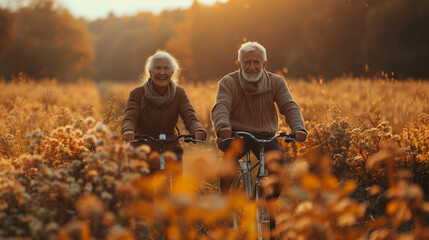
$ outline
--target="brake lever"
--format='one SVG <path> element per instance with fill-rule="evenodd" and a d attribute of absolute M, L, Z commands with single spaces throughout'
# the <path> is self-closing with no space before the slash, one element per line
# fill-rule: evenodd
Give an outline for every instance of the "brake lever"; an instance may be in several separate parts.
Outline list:
<path fill-rule="evenodd" d="M 285 138 L 282 140 L 288 143 L 298 143 L 304 146 L 305 146 L 305 144 L 301 142 L 291 138 Z"/>
<path fill-rule="evenodd" d="M 149 139 L 139 138 L 138 139 L 134 139 L 134 140 L 127 141 L 127 143 L 132 143 L 147 142 L 148 140 Z"/>
<path fill-rule="evenodd" d="M 188 143 L 188 142 L 192 142 L 192 143 L 196 144 L 197 142 L 204 143 L 204 141 L 200 140 L 193 139 L 189 137 L 185 138 L 181 141 Z"/>

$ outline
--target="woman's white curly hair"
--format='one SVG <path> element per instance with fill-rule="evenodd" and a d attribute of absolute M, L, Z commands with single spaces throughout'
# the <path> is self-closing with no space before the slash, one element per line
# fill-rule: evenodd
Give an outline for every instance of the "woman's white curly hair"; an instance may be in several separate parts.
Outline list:
<path fill-rule="evenodd" d="M 157 50 L 156 53 L 148 57 L 146 61 L 144 73 L 140 76 L 140 80 L 143 84 L 144 83 L 149 79 L 150 75 L 149 70 L 150 72 L 153 68 L 154 62 L 156 59 L 167 59 L 170 63 L 170 65 L 173 71 L 174 71 L 171 80 L 176 84 L 180 83 L 179 82 L 179 78 L 181 70 L 179 65 L 177 59 L 167 52 L 162 50 Z"/>

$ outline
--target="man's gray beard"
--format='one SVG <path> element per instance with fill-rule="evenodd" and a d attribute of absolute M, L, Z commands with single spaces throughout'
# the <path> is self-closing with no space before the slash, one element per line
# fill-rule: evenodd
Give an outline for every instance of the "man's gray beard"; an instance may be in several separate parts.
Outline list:
<path fill-rule="evenodd" d="M 261 77 L 263 73 L 263 69 L 262 68 L 256 77 L 249 77 L 242 69 L 242 75 L 245 80 L 252 83 L 257 82 Z"/>

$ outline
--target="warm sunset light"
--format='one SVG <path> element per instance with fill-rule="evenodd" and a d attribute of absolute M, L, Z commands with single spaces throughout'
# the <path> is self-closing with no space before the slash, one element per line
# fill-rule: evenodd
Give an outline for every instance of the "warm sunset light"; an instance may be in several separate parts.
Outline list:
<path fill-rule="evenodd" d="M 429 3 L 421 0 L 71 0 L 0 0 L 0 239 L 159 240 L 256 240 L 325 239 L 388 240 L 429 239 Z"/>
<path fill-rule="evenodd" d="M 58 0 L 58 2 L 62 4 L 71 11 L 71 13 L 78 17 L 83 17 L 92 20 L 99 18 L 106 17 L 110 12 L 118 16 L 125 15 L 134 15 L 139 12 L 152 12 L 157 14 L 164 10 L 185 9 L 190 7 L 194 0 L 119 0 L 93 0 L 89 1 L 85 0 Z M 217 2 L 225 2 L 228 0 L 198 0 L 201 4 L 211 5 Z"/>

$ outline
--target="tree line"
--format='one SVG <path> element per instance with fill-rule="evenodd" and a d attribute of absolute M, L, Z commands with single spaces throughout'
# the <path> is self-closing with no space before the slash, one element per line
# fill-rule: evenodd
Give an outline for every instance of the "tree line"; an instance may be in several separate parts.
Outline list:
<path fill-rule="evenodd" d="M 6 9 L 0 9 L 0 75 L 8 79 L 15 77 L 23 73 L 35 78 L 53 77 L 59 80 L 73 80 L 81 76 L 90 76 L 94 71 L 94 46 L 91 41 L 91 35 L 88 31 L 84 21 L 75 19 L 67 10 L 57 5 L 52 1 L 32 1 L 28 6 L 20 8 L 15 11 L 11 11 Z"/>
<path fill-rule="evenodd" d="M 281 71 L 289 77 L 305 78 L 309 76 L 331 78 L 347 74 L 370 76 L 381 72 L 401 78 L 427 78 L 429 74 L 429 65 L 425 58 L 429 53 L 429 1 L 413 0 L 283 0 L 234 0 L 209 6 L 194 2 L 190 8 L 164 11 L 158 15 L 146 12 L 131 16 L 119 17 L 112 14 L 105 18 L 92 21 L 74 18 L 68 11 L 51 0 L 33 0 L 31 5 L 14 10 L 0 9 L 0 76 L 8 77 L 23 72 L 37 78 L 48 76 L 66 80 L 82 76 L 102 80 L 114 80 L 137 79 L 142 72 L 145 59 L 157 49 L 164 49 L 174 54 L 181 62 L 184 78 L 194 80 L 218 79 L 227 73 L 236 69 L 237 49 L 243 41 L 258 41 L 267 48 L 269 71 Z"/>

